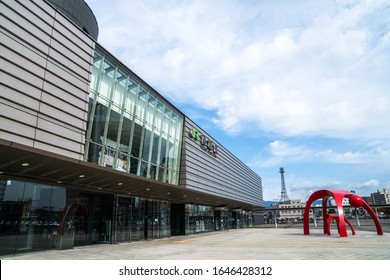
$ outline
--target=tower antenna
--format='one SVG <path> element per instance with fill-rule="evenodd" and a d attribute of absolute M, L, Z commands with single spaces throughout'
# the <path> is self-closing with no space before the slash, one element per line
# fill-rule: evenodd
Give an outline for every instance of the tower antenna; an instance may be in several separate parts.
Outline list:
<path fill-rule="evenodd" d="M 280 171 L 279 172 L 281 175 L 281 197 L 279 202 L 289 202 L 290 200 L 288 196 L 285 184 L 284 176 L 284 172 L 285 172 L 283 167 L 280 167 Z"/>

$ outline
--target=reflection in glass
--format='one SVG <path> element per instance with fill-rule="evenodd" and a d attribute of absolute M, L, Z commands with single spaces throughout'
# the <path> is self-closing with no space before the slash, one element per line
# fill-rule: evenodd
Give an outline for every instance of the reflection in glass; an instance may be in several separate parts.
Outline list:
<path fill-rule="evenodd" d="M 110 168 L 178 185 L 180 154 L 183 120 L 183 116 L 155 93 L 151 89 L 128 70 L 126 70 L 97 47 L 95 54 L 92 75 L 87 133 L 86 138 L 85 160 Z"/>
<path fill-rule="evenodd" d="M 17 252 L 23 252 L 39 250 L 51 249 L 55 248 L 57 243 L 62 215 L 62 211 L 65 205 L 66 197 L 64 188 L 50 186 L 39 184 L 0 178 L 0 241 L 1 255 L 10 254 L 14 254 Z"/>
<path fill-rule="evenodd" d="M 214 221 L 214 212 L 213 207 L 209 206 L 198 205 L 190 204 L 185 204 L 185 217 L 186 223 L 185 234 L 188 235 L 203 232 L 209 232 L 215 230 Z"/>

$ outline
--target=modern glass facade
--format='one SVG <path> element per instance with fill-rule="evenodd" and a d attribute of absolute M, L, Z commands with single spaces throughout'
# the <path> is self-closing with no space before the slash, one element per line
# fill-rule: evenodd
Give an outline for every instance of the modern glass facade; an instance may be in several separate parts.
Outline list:
<path fill-rule="evenodd" d="M 185 204 L 185 216 L 186 220 L 185 229 L 185 234 L 188 235 L 203 232 L 215 231 L 214 212 L 214 208 L 209 206 L 198 205 L 190 204 Z"/>
<path fill-rule="evenodd" d="M 166 101 L 128 70 L 97 46 L 95 52 L 92 75 L 88 116 L 88 126 L 86 135 L 85 160 L 96 163 L 103 166 L 176 185 L 178 184 L 180 153 L 183 125 L 183 115 L 176 110 Z"/>
<path fill-rule="evenodd" d="M 171 205 L 169 201 L 149 200 L 137 197 L 117 197 L 117 202 L 115 214 L 115 227 L 114 236 L 112 242 L 131 242 L 152 239 L 166 238 L 171 236 L 170 215 L 170 209 Z"/>
<path fill-rule="evenodd" d="M 3 58 L 5 82 L 0 98 L 0 111 L 5 112 L 0 118 L 1 127 L 0 132 L 0 256 L 37 250 L 66 249 L 87 244 L 129 242 L 252 226 L 252 208 L 262 206 L 261 178 L 248 168 L 225 148 L 188 118 L 85 33 L 43 0 L 25 1 L 2 0 L 0 6 L 6 16 L 4 22 L 4 42 L 0 48 L 7 55 Z M 201 142 L 188 135 L 194 128 L 201 134 Z"/>
<path fill-rule="evenodd" d="M 24 252 L 57 249 L 67 249 L 90 244 L 103 243 L 130 242 L 171 237 L 170 215 L 171 203 L 167 201 L 153 200 L 136 197 L 125 197 L 106 194 L 84 192 L 80 190 L 12 179 L 0 178 L 0 255 L 11 255 Z"/>
<path fill-rule="evenodd" d="M 65 188 L 60 188 L 44 185 L 5 179 L 0 177 L 0 255 L 11 254 L 18 252 L 50 249 L 56 247 L 56 236 L 60 234 L 61 212 L 65 207 L 66 201 L 66 192 Z"/>

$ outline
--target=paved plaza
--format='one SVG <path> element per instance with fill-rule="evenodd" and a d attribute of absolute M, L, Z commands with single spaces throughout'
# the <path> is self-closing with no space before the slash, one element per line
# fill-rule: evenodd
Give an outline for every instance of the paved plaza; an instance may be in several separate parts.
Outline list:
<path fill-rule="evenodd" d="M 332 230 L 332 235 L 324 236 L 322 228 L 310 228 L 310 235 L 304 235 L 302 226 L 298 225 L 293 227 L 277 228 L 267 228 L 263 227 L 233 230 L 221 232 L 204 233 L 190 236 L 180 236 L 158 240 L 116 244 L 102 244 L 80 247 L 68 250 L 56 250 L 22 254 L 1 258 L 5 260 L 129 260 L 390 260 L 390 232 L 386 229 L 384 235 L 377 235 L 375 231 L 369 231 L 358 229 L 354 237 L 348 230 L 348 237 L 340 238 L 336 229 Z"/>

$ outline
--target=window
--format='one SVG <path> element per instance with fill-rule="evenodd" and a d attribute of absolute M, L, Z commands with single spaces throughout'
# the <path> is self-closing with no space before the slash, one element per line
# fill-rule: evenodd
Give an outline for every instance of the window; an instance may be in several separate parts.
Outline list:
<path fill-rule="evenodd" d="M 97 47 L 95 51 L 95 55 L 92 73 L 87 135 L 86 136 L 86 160 L 111 168 L 178 185 L 178 181 L 180 154 L 180 145 L 182 136 L 183 116 L 133 74 L 109 56 Z"/>

